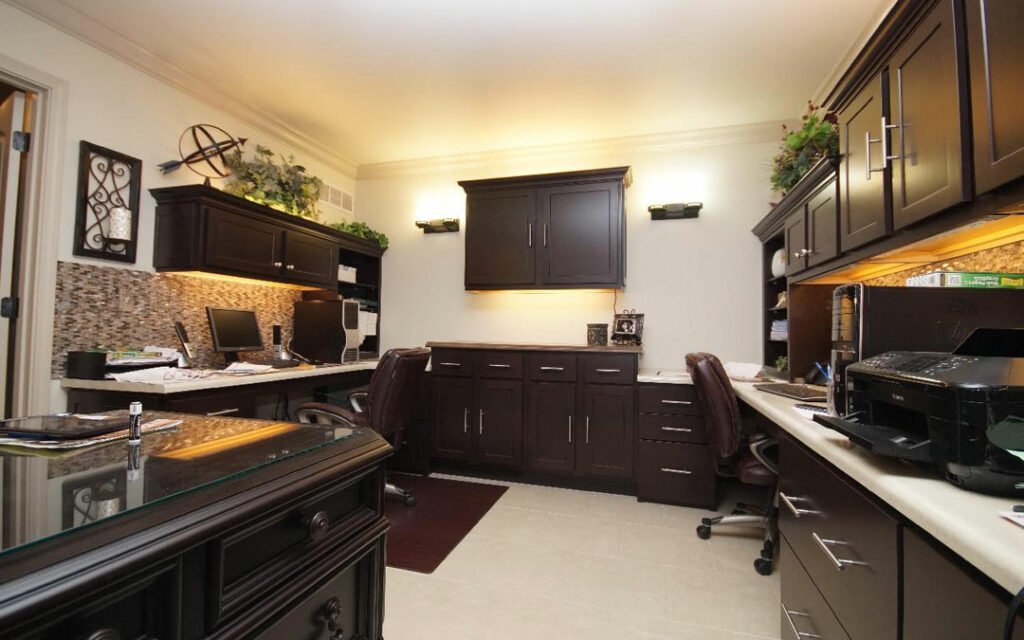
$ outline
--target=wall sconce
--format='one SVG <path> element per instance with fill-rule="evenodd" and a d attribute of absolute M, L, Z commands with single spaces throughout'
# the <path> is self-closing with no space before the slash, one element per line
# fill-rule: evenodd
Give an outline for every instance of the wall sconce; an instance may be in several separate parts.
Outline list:
<path fill-rule="evenodd" d="M 651 205 L 647 208 L 651 215 L 652 220 L 680 219 L 697 218 L 704 204 L 696 201 L 689 203 L 675 203 L 655 205 Z"/>
<path fill-rule="evenodd" d="M 80 144 L 79 173 L 73 255 L 134 263 L 136 257 L 138 224 L 139 220 L 142 161 L 82 140 Z"/>
<path fill-rule="evenodd" d="M 441 218 L 429 220 L 417 220 L 415 223 L 418 228 L 422 229 L 425 234 L 430 233 L 434 233 L 455 232 L 459 231 L 460 227 L 459 218 L 450 217 L 448 218 Z"/>

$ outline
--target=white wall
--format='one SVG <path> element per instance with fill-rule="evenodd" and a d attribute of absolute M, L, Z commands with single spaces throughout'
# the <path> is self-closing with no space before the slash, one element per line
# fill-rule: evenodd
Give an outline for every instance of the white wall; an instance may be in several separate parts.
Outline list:
<path fill-rule="evenodd" d="M 464 215 L 465 198 L 457 180 L 631 165 L 634 183 L 626 192 L 627 224 L 627 285 L 618 296 L 618 309 L 632 308 L 645 313 L 645 352 L 640 366 L 661 369 L 683 369 L 685 353 L 704 349 L 729 360 L 760 361 L 761 292 L 760 243 L 749 230 L 770 209 L 769 162 L 778 142 L 758 142 L 657 151 L 615 152 L 538 161 L 492 162 L 489 166 L 416 175 L 387 175 L 387 169 L 374 168 L 375 179 L 359 177 L 357 185 L 359 217 L 387 234 L 392 242 L 384 258 L 382 329 L 384 347 L 420 345 L 429 340 L 473 340 L 580 344 L 585 342 L 585 323 L 611 321 L 613 296 L 607 292 L 469 293 L 463 289 L 464 233 L 425 235 L 413 225 L 414 219 Z M 649 203 L 699 201 L 706 203 L 697 220 L 652 221 L 647 210 Z"/>

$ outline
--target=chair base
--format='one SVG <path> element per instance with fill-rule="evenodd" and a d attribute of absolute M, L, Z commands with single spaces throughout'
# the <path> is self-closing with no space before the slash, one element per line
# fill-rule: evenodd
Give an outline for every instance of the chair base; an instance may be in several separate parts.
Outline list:
<path fill-rule="evenodd" d="M 401 498 L 406 507 L 413 507 L 416 503 L 416 499 L 412 492 L 406 489 L 401 488 L 391 482 L 386 482 L 385 487 L 385 496 L 389 495 L 396 496 Z"/>
<path fill-rule="evenodd" d="M 764 543 L 759 557 L 753 563 L 756 571 L 762 575 L 770 575 L 773 570 L 773 562 L 779 538 L 776 497 L 772 501 L 767 507 L 759 507 L 752 505 L 739 504 L 733 514 L 702 519 L 702 524 L 697 527 L 696 531 L 699 538 L 704 539 L 710 539 L 713 526 L 726 525 L 757 526 L 764 530 Z"/>

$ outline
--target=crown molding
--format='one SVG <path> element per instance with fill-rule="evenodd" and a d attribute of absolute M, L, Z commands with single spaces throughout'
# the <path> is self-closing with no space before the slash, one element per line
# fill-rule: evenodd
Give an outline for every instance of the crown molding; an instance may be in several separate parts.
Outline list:
<path fill-rule="evenodd" d="M 357 175 L 357 180 L 366 180 L 415 175 L 448 173 L 475 168 L 544 161 L 549 160 L 637 153 L 664 152 L 687 149 L 772 142 L 779 139 L 781 122 L 760 122 L 749 124 L 667 133 L 632 136 L 554 145 L 548 145 L 395 161 L 359 165 Z"/>
<path fill-rule="evenodd" d="M 870 19 L 862 30 L 844 54 L 835 64 L 813 93 L 812 101 L 818 105 L 823 105 L 825 100 L 832 94 L 846 72 L 859 54 L 899 0 L 878 0 Z"/>
<path fill-rule="evenodd" d="M 357 175 L 357 164 L 350 159 L 276 118 L 252 108 L 210 84 L 159 57 L 144 47 L 59 0 L 36 2 L 29 0 L 2 0 L 33 17 L 127 64 L 205 104 L 236 118 L 260 131 L 281 141 L 352 178 Z"/>

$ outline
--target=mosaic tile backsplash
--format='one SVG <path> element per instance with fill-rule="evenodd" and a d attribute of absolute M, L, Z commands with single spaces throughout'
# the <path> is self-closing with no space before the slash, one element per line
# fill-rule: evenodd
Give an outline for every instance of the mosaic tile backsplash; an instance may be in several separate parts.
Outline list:
<path fill-rule="evenodd" d="M 97 346 L 138 347 L 153 345 L 180 348 L 173 326 L 175 320 L 184 323 L 193 347 L 196 367 L 223 367 L 223 355 L 214 353 L 205 310 L 205 306 L 250 309 L 256 312 L 266 349 L 262 352 L 242 353 L 240 358 L 252 361 L 268 361 L 271 356 L 271 326 L 277 324 L 282 325 L 285 344 L 291 336 L 293 303 L 301 299 L 301 291 L 265 285 L 241 283 L 171 274 L 163 274 L 59 261 L 57 282 L 53 356 L 51 370 L 52 378 L 64 377 L 66 351 L 86 349 Z"/>
<path fill-rule="evenodd" d="M 1003 273 L 1024 273 L 1024 242 L 1018 242 L 1003 246 L 970 254 L 945 262 L 935 263 L 910 269 L 874 279 L 869 280 L 864 284 L 879 286 L 905 286 L 907 278 L 937 271 Z"/>

